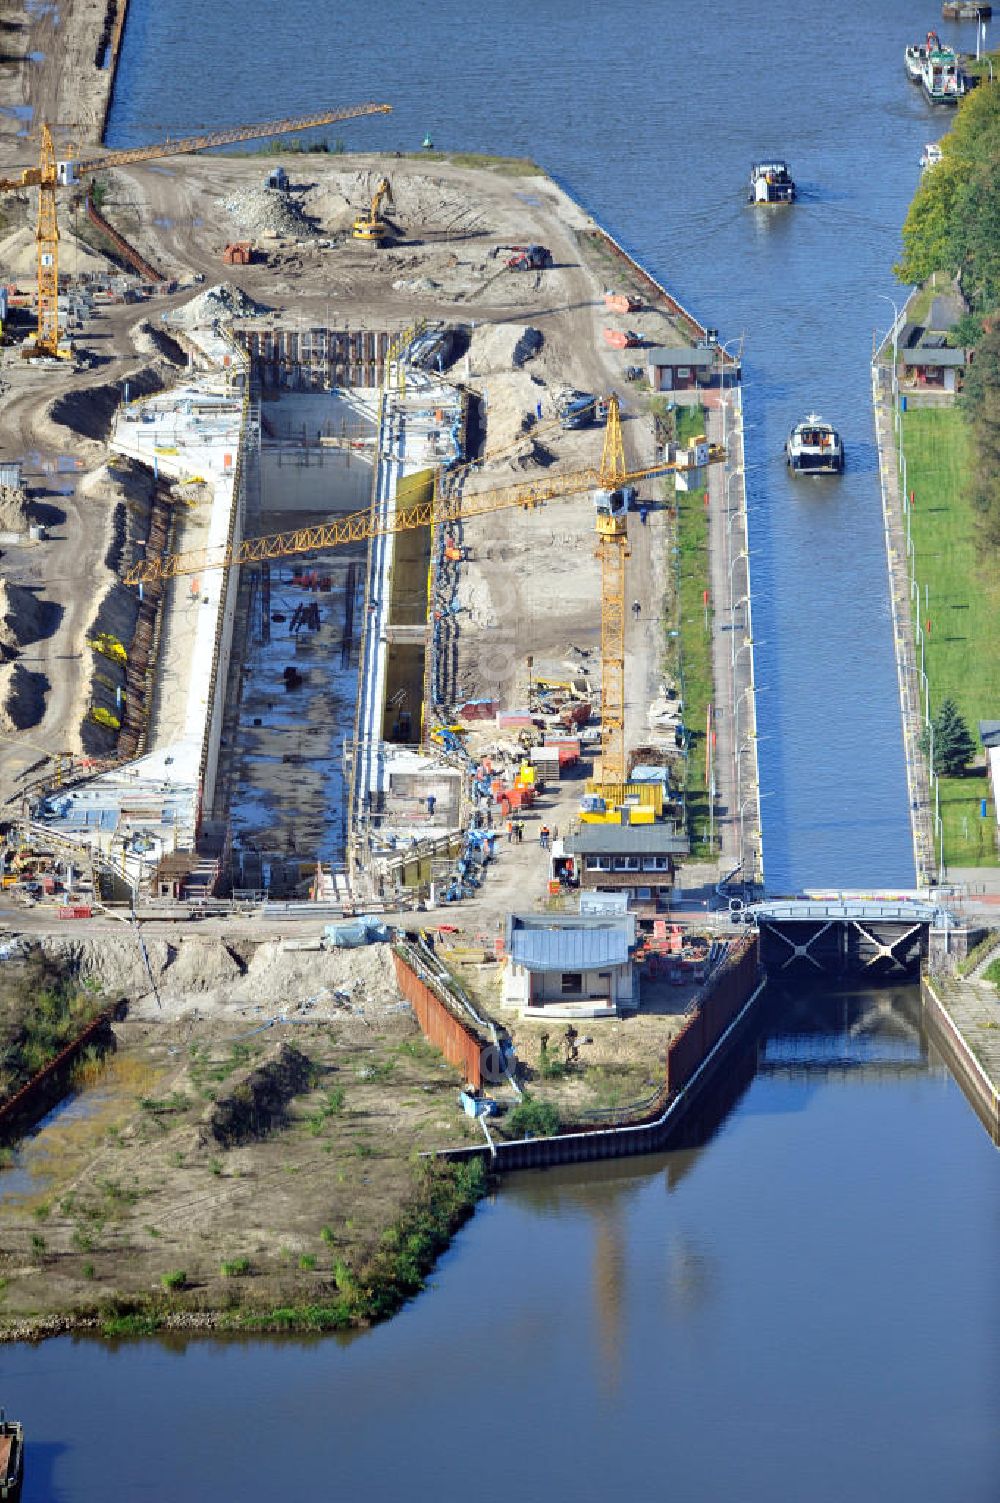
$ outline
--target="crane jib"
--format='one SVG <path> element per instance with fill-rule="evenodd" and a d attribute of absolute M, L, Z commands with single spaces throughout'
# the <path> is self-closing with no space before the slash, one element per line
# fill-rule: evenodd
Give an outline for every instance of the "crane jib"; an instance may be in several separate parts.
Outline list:
<path fill-rule="evenodd" d="M 367 102 L 362 104 L 303 116 L 289 117 L 222 129 L 99 155 L 60 163 L 60 172 L 63 179 L 96 171 L 105 167 L 128 164 L 170 155 L 181 155 L 243 141 L 305 130 L 350 119 L 391 112 L 392 106 L 385 103 Z"/>

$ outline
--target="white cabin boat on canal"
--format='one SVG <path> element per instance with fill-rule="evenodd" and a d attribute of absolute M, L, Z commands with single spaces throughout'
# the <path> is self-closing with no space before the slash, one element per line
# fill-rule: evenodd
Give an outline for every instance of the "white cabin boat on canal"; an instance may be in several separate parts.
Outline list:
<path fill-rule="evenodd" d="M 839 434 L 831 425 L 815 414 L 810 414 L 807 418 L 793 427 L 786 442 L 785 449 L 788 467 L 795 473 L 821 474 L 826 473 L 842 474 L 844 467 L 844 448 Z"/>
<path fill-rule="evenodd" d="M 786 204 L 795 201 L 796 189 L 785 161 L 773 160 L 754 163 L 751 169 L 748 194 L 748 201 L 752 204 Z"/>

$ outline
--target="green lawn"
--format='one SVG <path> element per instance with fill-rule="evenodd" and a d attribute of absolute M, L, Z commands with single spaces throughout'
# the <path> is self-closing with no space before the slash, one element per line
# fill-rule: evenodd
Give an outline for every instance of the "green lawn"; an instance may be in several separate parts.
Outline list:
<path fill-rule="evenodd" d="M 686 789 L 689 832 L 693 855 L 709 855 L 709 808 L 705 766 L 705 732 L 708 703 L 714 702 L 712 651 L 712 610 L 709 606 L 707 632 L 703 592 L 709 587 L 709 522 L 704 490 L 677 493 L 678 521 L 677 529 L 679 594 L 677 620 L 666 624 L 679 629 L 680 637 L 669 641 L 678 645 L 685 725 L 690 732 L 690 754 L 687 760 Z M 677 438 L 682 442 L 704 432 L 704 414 L 701 406 L 677 408 Z"/>
<path fill-rule="evenodd" d="M 956 408 L 910 410 L 901 417 L 908 487 L 915 497 L 911 523 L 920 596 L 920 618 L 925 630 L 925 668 L 929 679 L 932 715 L 945 697 L 954 698 L 978 743 L 977 724 L 980 719 L 1000 718 L 1000 641 L 996 629 L 1000 599 L 1000 573 L 994 556 L 984 556 L 977 539 L 975 514 L 967 497 L 965 480 L 971 460 L 966 423 Z M 998 864 L 995 843 L 996 822 L 991 801 L 985 822 L 980 815 L 980 802 L 989 792 L 985 771 L 959 778 L 942 778 L 939 784 L 947 866 Z"/>

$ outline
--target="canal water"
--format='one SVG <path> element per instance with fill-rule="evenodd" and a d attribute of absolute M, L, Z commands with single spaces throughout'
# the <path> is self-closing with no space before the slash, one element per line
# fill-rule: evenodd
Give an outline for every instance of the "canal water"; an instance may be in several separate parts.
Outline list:
<path fill-rule="evenodd" d="M 348 1341 L 106 1345 L 66 1340 L 2 1351 L 3 1401 L 27 1421 L 32 1444 L 25 1500 L 436 1498 L 444 1492 L 589 1501 L 653 1492 L 686 1503 L 996 1502 L 1000 1486 L 996 1155 L 989 1140 L 913 1024 L 914 992 L 822 993 L 803 987 L 773 999 L 762 1040 L 737 1063 L 696 1144 L 647 1160 L 518 1177 L 476 1215 L 435 1271 L 432 1288 L 387 1326 Z M 728 343 L 745 334 L 747 450 L 768 887 L 778 892 L 815 884 L 909 884 L 913 879 L 867 371 L 874 328 L 889 324 L 893 261 L 922 146 L 946 128 L 903 77 L 902 51 L 938 14 L 904 0 L 822 6 L 775 0 L 768 6 L 565 5 L 561 0 L 509 0 L 497 6 L 260 0 L 133 0 L 110 139 L 115 143 L 372 97 L 394 102 L 394 116 L 338 130 L 352 147 L 414 149 L 428 131 L 439 147 L 533 155 Z M 790 483 L 780 453 L 788 426 L 813 408 L 843 429 L 849 464 L 843 480 Z M 750 160 L 786 154 L 803 195 L 791 211 L 764 216 L 741 203 Z"/>

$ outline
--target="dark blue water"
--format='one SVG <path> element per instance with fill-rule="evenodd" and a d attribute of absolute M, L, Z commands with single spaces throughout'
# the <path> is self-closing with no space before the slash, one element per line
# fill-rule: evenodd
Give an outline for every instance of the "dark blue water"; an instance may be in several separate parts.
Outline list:
<path fill-rule="evenodd" d="M 28 1421 L 32 1444 L 26 1500 L 429 1499 L 448 1493 L 601 1503 L 625 1495 L 704 1503 L 996 1503 L 1000 1488 L 996 1153 L 947 1074 L 926 1058 L 907 993 L 828 997 L 802 991 L 778 1001 L 762 1052 L 737 1063 L 701 1145 L 652 1160 L 517 1178 L 469 1224 L 435 1274 L 434 1287 L 388 1326 L 346 1343 L 142 1344 L 117 1350 L 70 1340 L 3 1352 L 4 1399 Z M 501 7 L 340 3 L 133 0 L 111 137 L 116 142 L 372 97 L 394 102 L 394 116 L 338 130 L 353 147 L 415 148 L 428 130 L 438 146 L 530 154 L 556 175 L 725 341 L 746 334 L 748 444 L 767 871 L 772 890 L 818 883 L 909 883 L 912 872 L 867 375 L 873 327 L 889 323 L 890 268 L 923 143 L 943 130 L 902 76 L 902 47 L 934 23 L 936 11 L 899 1 L 752 8 L 511 0 Z M 788 426 L 813 407 L 843 428 L 850 465 L 843 482 L 788 483 L 779 452 Z M 742 207 L 743 180 L 754 155 L 786 154 L 805 193 L 792 212 L 767 218 Z"/>
<path fill-rule="evenodd" d="M 996 1152 L 940 1066 L 930 1067 L 908 1015 L 912 994 L 793 997 L 781 1003 L 760 1054 L 733 1061 L 730 1094 L 702 1127 L 708 1143 L 650 1159 L 515 1177 L 475 1217 L 437 1268 L 432 1287 L 389 1325 L 350 1341 L 106 1345 L 69 1339 L 0 1352 L 5 1400 L 27 1421 L 32 1442 L 26 1500 L 148 1500 L 153 1503 L 320 1499 L 429 1500 L 464 1491 L 481 1498 L 578 1499 L 582 1503 L 645 1495 L 690 1503 L 995 1503 L 1000 1479 Z"/>

